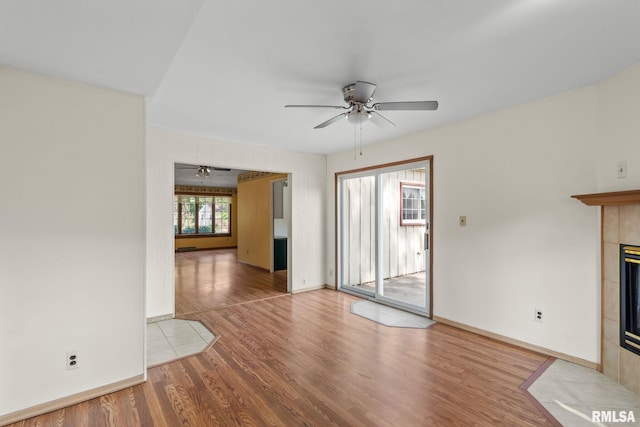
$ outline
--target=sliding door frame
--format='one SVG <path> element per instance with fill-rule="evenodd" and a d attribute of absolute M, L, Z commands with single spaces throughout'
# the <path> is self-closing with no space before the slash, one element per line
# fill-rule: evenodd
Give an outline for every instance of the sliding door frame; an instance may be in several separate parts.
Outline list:
<path fill-rule="evenodd" d="M 429 219 L 428 240 L 429 251 L 428 262 L 428 317 L 433 318 L 433 259 L 434 247 L 433 243 L 434 239 L 433 208 L 433 181 L 434 155 L 409 159 L 401 161 L 379 164 L 366 167 L 343 171 L 336 172 L 334 178 L 334 206 L 335 226 L 334 230 L 335 234 L 335 257 L 334 261 L 335 269 L 335 279 L 334 290 L 351 293 L 340 286 L 340 281 L 343 274 L 340 261 L 341 252 L 340 231 L 341 224 L 340 219 L 340 178 L 345 175 L 355 174 L 380 169 L 406 165 L 414 163 L 425 162 L 429 162 L 428 175 L 428 215 Z M 401 307 L 408 311 L 414 311 L 409 308 Z M 419 314 L 423 315 L 426 313 L 420 312 L 415 312 Z M 381 302 L 387 303 L 387 301 L 381 300 Z M 358 293 L 358 296 L 364 296 Z"/>

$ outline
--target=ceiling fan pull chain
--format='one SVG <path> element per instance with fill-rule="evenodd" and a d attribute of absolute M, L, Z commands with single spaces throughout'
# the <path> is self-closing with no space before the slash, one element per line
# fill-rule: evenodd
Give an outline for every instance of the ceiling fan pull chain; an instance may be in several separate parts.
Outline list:
<path fill-rule="evenodd" d="M 359 126 L 360 128 L 360 156 L 362 156 L 362 121 Z"/>
<path fill-rule="evenodd" d="M 357 137 L 356 128 L 355 126 L 353 127 L 354 131 L 354 160 L 358 159 L 357 158 Z"/>

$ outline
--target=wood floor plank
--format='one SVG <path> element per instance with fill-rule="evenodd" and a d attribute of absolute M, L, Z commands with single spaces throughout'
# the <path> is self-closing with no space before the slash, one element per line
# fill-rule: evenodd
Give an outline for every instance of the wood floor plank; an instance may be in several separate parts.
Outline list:
<path fill-rule="evenodd" d="M 274 278 L 252 277 L 255 269 L 237 269 L 224 252 L 222 261 L 208 260 L 198 264 L 190 252 L 179 274 L 186 282 L 178 299 L 188 318 L 200 321 L 219 336 L 217 343 L 203 353 L 149 369 L 146 383 L 18 423 L 13 426 L 238 426 L 470 426 L 543 426 L 552 425 L 518 387 L 546 361 L 546 356 L 441 324 L 425 329 L 390 328 L 350 314 L 350 305 L 359 298 L 339 292 L 323 290 L 291 295 L 275 290 Z M 238 291 L 224 289 L 227 280 L 242 282 Z M 263 292 L 248 289 L 256 282 Z M 221 276 L 204 280 L 207 273 Z M 213 298 L 222 295 L 225 302 Z M 196 297 L 204 301 L 190 301 Z"/>
<path fill-rule="evenodd" d="M 175 254 L 176 315 L 180 316 L 220 307 L 242 303 L 281 295 L 287 292 L 287 270 L 272 273 L 237 261 L 237 248 L 210 250 L 206 251 L 182 252 Z"/>

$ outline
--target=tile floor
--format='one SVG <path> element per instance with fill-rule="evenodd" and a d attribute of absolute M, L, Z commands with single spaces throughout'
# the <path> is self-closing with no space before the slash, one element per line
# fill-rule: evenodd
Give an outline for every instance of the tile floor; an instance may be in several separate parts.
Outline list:
<path fill-rule="evenodd" d="M 147 326 L 147 366 L 152 367 L 176 359 L 203 351 L 215 338 L 214 334 L 205 327 L 202 323 L 195 321 L 176 319 L 171 319 L 148 323 Z"/>
<path fill-rule="evenodd" d="M 351 313 L 368 319 L 386 326 L 410 328 L 426 328 L 435 323 L 431 320 L 425 317 L 417 315 L 400 310 L 371 301 L 359 301 L 351 303 Z"/>
<path fill-rule="evenodd" d="M 562 360 L 557 360 L 527 389 L 564 427 L 595 426 L 640 426 L 640 397 L 597 371 Z M 592 421 L 592 411 L 613 411 L 619 415 L 622 410 L 627 414 L 632 410 L 636 422 L 602 422 Z"/>
<path fill-rule="evenodd" d="M 426 271 L 384 279 L 383 283 L 384 295 L 392 299 L 420 307 L 425 307 L 426 301 Z M 357 285 L 352 285 L 356 288 L 362 289 L 370 292 L 375 293 L 375 283 L 370 282 Z"/>

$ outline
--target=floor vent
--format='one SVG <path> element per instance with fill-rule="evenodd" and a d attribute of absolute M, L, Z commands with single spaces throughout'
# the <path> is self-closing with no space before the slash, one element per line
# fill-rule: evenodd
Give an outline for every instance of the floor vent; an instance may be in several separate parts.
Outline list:
<path fill-rule="evenodd" d="M 197 248 L 194 246 L 190 246 L 192 247 L 184 247 L 178 248 L 177 247 L 176 252 L 186 252 L 195 251 Z"/>

